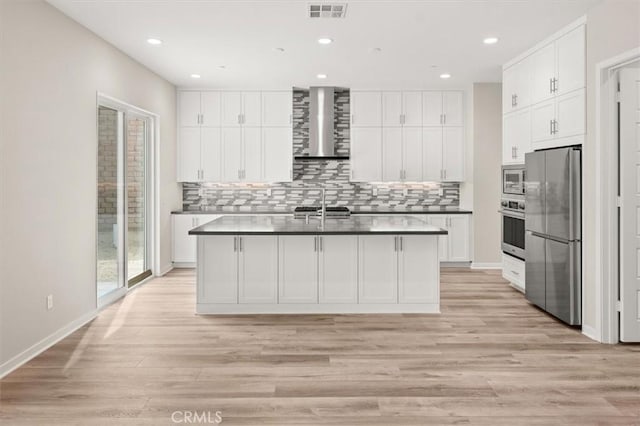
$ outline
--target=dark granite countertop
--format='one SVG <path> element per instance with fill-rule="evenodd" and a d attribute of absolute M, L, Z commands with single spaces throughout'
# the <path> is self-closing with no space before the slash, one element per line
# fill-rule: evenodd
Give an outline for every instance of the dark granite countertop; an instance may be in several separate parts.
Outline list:
<path fill-rule="evenodd" d="M 435 208 L 433 209 L 411 210 L 352 210 L 350 214 L 357 215 L 405 215 L 428 214 L 472 214 L 472 210 L 467 210 L 456 208 Z M 200 214 L 223 215 L 280 215 L 293 214 L 293 211 L 288 211 L 284 210 L 280 211 L 235 211 L 227 210 L 214 209 L 210 210 L 188 211 L 182 210 L 176 211 L 172 211 L 172 214 Z"/>
<path fill-rule="evenodd" d="M 367 216 L 351 217 L 347 219 L 327 218 L 325 224 L 325 228 L 321 228 L 319 219 L 311 219 L 308 224 L 302 219 L 295 219 L 290 216 L 253 216 L 248 215 L 244 216 L 223 216 L 191 230 L 188 234 L 195 235 L 283 235 L 352 234 L 403 234 L 442 235 L 447 234 L 446 230 L 430 225 L 425 221 L 416 217 L 398 215 L 373 217 Z"/>

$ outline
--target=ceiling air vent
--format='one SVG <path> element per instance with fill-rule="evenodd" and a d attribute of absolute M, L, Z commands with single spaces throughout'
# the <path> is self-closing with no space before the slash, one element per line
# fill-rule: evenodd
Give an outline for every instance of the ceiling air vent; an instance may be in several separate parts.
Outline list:
<path fill-rule="evenodd" d="M 344 18 L 346 13 L 347 3 L 341 3 L 339 4 L 309 4 L 308 10 L 310 18 Z"/>

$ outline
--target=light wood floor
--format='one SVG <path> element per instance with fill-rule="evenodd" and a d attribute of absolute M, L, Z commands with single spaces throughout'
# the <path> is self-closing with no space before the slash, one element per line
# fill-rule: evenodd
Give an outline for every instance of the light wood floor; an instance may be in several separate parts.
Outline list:
<path fill-rule="evenodd" d="M 439 425 L 456 424 L 502 425 L 599 424 L 640 425 L 640 345 L 598 345 L 531 306 L 494 271 L 444 270 L 442 276 L 442 315 L 419 315 L 195 316 L 194 272 L 179 270 L 147 284 L 101 313 L 97 319 L 0 381 L 0 425 L 38 424 L 45 425 L 170 425 L 174 410 L 222 411 L 223 424 Z"/>

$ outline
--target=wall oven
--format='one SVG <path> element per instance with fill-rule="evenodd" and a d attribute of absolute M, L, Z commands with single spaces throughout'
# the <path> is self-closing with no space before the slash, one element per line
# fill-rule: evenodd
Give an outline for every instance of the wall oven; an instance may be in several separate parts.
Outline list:
<path fill-rule="evenodd" d="M 525 260 L 525 214 L 524 216 L 525 206 L 524 199 L 520 198 L 507 198 L 503 197 L 501 204 L 501 208 L 500 212 L 502 217 L 502 236 L 501 247 L 503 252 L 520 259 Z"/>
<path fill-rule="evenodd" d="M 525 179 L 525 165 L 510 165 L 508 166 L 503 166 L 502 171 L 502 192 L 503 196 L 524 196 L 525 192 L 525 187 L 524 183 Z"/>

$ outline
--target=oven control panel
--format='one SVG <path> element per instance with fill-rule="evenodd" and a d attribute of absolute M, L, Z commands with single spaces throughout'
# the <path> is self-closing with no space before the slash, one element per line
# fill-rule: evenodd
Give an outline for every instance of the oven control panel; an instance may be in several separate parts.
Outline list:
<path fill-rule="evenodd" d="M 508 199 L 504 199 L 504 197 L 501 201 L 501 208 L 504 210 L 508 210 L 510 211 L 524 213 L 525 209 L 525 202 L 522 200 Z"/>

